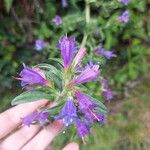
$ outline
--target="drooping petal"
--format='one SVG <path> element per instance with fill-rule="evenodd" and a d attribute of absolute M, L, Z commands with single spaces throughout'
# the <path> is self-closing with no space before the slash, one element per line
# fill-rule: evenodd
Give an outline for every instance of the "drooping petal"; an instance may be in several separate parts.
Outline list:
<path fill-rule="evenodd" d="M 78 117 L 76 111 L 76 107 L 74 103 L 72 98 L 71 98 L 67 100 L 59 115 L 54 118 L 57 120 L 62 120 L 62 122 L 66 125 L 64 126 L 68 126 L 74 122 Z"/>
<path fill-rule="evenodd" d="M 100 73 L 99 66 L 100 65 L 95 65 L 89 66 L 89 65 L 85 67 L 85 68 L 81 73 L 75 80 L 71 82 L 71 85 L 75 85 L 80 84 L 91 81 L 91 80 L 95 80 Z"/>
<path fill-rule="evenodd" d="M 61 54 L 64 62 L 64 68 L 67 69 L 69 68 L 72 61 L 73 56 L 75 48 L 75 44 L 76 46 L 75 42 L 75 38 L 74 37 L 70 37 L 64 36 L 62 37 L 61 37 L 60 41 L 57 47 L 61 50 Z"/>
<path fill-rule="evenodd" d="M 90 133 L 90 129 L 84 122 L 79 119 L 77 119 L 76 124 L 78 135 L 80 138 L 83 138 Z"/>

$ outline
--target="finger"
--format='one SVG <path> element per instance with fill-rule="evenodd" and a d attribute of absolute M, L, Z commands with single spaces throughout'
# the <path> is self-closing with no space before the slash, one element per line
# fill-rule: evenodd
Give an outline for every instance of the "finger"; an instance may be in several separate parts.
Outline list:
<path fill-rule="evenodd" d="M 78 144 L 73 142 L 74 143 L 70 143 L 63 148 L 62 150 L 79 150 L 79 145 Z"/>
<path fill-rule="evenodd" d="M 22 118 L 28 115 L 34 111 L 39 107 L 46 104 L 47 102 L 47 100 L 38 100 L 40 101 L 33 102 L 22 104 L 21 104 L 10 109 L 0 114 L 0 139 L 7 135 L 9 133 L 14 129 L 20 124 L 21 124 L 21 119 L 19 118 Z"/>
<path fill-rule="evenodd" d="M 3 150 L 11 150 L 9 149 L 17 150 L 22 149 L 20 148 L 24 146 L 22 145 L 24 145 L 34 136 L 38 133 L 41 128 L 39 125 L 30 125 L 30 127 L 26 126 L 24 126 L 8 137 L 0 144 L 0 149 Z"/>
<path fill-rule="evenodd" d="M 35 149 L 38 150 L 42 150 L 46 149 L 49 144 L 51 143 L 54 138 L 59 132 L 62 128 L 63 126 L 60 122 L 56 121 L 55 122 L 49 125 L 45 128 L 40 131 L 33 139 L 22 148 L 22 150 L 31 150 Z"/>

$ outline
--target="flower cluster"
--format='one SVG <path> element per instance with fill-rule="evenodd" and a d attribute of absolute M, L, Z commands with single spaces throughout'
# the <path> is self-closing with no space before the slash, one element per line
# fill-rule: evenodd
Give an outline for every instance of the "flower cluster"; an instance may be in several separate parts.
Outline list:
<path fill-rule="evenodd" d="M 129 11 L 127 10 L 125 10 L 117 19 L 119 22 L 126 23 L 129 21 Z M 127 6 L 129 2 L 129 0 L 118 0 L 119 2 Z"/>
<path fill-rule="evenodd" d="M 106 57 L 108 59 L 110 59 L 117 56 L 117 55 L 112 52 L 114 51 L 109 51 L 99 47 L 98 46 L 95 50 L 96 54 Z"/>
<path fill-rule="evenodd" d="M 106 121 L 106 107 L 99 101 L 82 92 L 82 89 L 80 89 L 80 85 L 88 82 L 96 80 L 100 74 L 100 66 L 91 62 L 83 67 L 79 69 L 80 64 L 86 53 L 86 49 L 81 47 L 76 53 L 77 45 L 73 36 L 68 37 L 66 36 L 62 36 L 59 41 L 57 48 L 61 51 L 61 55 L 63 60 L 63 79 L 62 84 L 63 89 L 59 92 L 57 100 L 61 100 L 65 99 L 63 105 L 55 115 L 52 114 L 53 120 L 60 120 L 64 124 L 66 129 L 72 125 L 76 127 L 79 137 L 83 139 L 87 135 L 90 133 L 90 128 L 93 123 L 97 122 L 103 125 Z M 24 68 L 19 75 L 17 79 L 21 80 L 21 86 L 26 87 L 27 91 L 28 90 L 34 89 L 37 85 L 42 87 L 47 86 L 45 87 L 50 88 L 49 84 L 52 82 L 47 79 L 46 73 L 38 67 L 30 68 L 24 65 Z M 23 124 L 29 126 L 34 122 L 37 122 L 43 125 L 49 122 L 48 120 L 49 114 L 45 109 L 40 112 L 35 112 L 23 118 L 22 119 Z M 102 80 L 102 86 L 104 91 L 104 95 L 105 95 L 107 99 L 111 99 L 112 97 L 111 93 L 106 82 Z M 112 53 L 105 52 L 102 48 L 99 52 L 102 55 L 108 58 L 115 57 L 116 55 Z"/>

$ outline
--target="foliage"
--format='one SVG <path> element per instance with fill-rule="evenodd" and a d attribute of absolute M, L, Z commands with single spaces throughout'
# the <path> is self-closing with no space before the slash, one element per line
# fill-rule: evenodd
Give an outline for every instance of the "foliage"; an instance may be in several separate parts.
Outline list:
<path fill-rule="evenodd" d="M 53 0 L 37 1 L 26 1 L 4 0 L 1 4 L 0 10 L 1 14 L 0 35 L 0 83 L 3 88 L 7 87 L 11 88 L 14 81 L 13 80 L 12 76 L 16 76 L 16 72 L 21 66 L 22 62 L 33 65 L 40 62 L 45 62 L 45 59 L 49 57 L 57 57 L 59 54 L 56 45 L 59 38 L 62 34 L 74 35 L 79 43 L 82 41 L 83 37 L 85 37 L 83 41 L 86 40 L 85 44 L 88 49 L 89 57 L 95 61 L 99 61 L 103 58 L 97 57 L 93 54 L 93 49 L 97 46 L 102 46 L 106 49 L 114 49 L 118 57 L 115 59 L 115 63 L 107 63 L 107 67 L 104 68 L 104 72 L 110 72 L 109 75 L 115 78 L 110 80 L 112 84 L 117 83 L 119 88 L 128 80 L 134 79 L 147 70 L 145 56 L 150 54 L 150 50 L 148 42 L 150 35 L 150 29 L 149 31 L 150 21 L 148 20 L 149 12 L 149 0 L 130 0 L 128 6 L 124 6 L 116 0 L 89 0 L 85 1 L 81 0 L 70 0 L 67 8 L 63 8 L 60 1 Z M 35 40 L 39 38 L 49 42 L 49 47 L 40 52 L 36 51 L 34 45 Z M 124 9 L 128 9 L 130 13 L 130 21 L 126 24 L 119 23 L 116 19 Z M 56 27 L 52 21 L 55 15 L 60 15 L 63 21 L 62 25 Z M 89 17 L 84 13 L 89 9 L 85 7 L 85 3 L 88 3 L 90 11 Z M 105 59 L 103 63 L 106 63 Z M 144 67 L 139 67 L 140 65 Z"/>

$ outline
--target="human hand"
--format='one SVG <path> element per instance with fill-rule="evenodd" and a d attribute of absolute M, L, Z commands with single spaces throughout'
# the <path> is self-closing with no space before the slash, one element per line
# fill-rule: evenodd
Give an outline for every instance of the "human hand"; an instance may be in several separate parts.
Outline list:
<path fill-rule="evenodd" d="M 47 127 L 43 128 L 38 125 L 32 125 L 29 127 L 25 126 L 21 126 L 21 119 L 19 118 L 22 118 L 30 114 L 36 110 L 38 108 L 47 104 L 47 100 L 40 100 L 40 101 L 22 104 L 19 105 L 7 110 L 4 112 L 0 114 L 0 150 L 46 150 L 49 146 L 52 141 L 59 132 L 63 126 L 60 122 L 56 122 L 56 121 L 53 123 L 48 125 Z M 75 143 L 71 143 L 69 144 L 62 149 L 64 150 L 79 150 L 79 145 Z"/>

